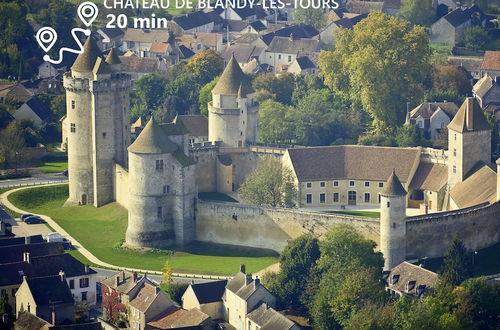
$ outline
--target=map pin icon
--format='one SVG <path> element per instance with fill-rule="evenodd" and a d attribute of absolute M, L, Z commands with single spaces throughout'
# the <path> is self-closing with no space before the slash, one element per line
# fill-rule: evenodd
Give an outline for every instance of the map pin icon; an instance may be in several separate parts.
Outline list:
<path fill-rule="evenodd" d="M 41 27 L 43 28 L 39 29 L 36 35 L 36 39 L 41 48 L 46 52 L 48 52 L 52 47 L 55 43 L 57 39 L 57 33 L 53 28 L 49 27 Z"/>
<path fill-rule="evenodd" d="M 80 19 L 85 25 L 85 26 L 90 27 L 93 21 L 97 18 L 98 14 L 98 8 L 96 4 L 92 2 L 88 1 L 80 4 L 77 11 L 78 15 Z"/>

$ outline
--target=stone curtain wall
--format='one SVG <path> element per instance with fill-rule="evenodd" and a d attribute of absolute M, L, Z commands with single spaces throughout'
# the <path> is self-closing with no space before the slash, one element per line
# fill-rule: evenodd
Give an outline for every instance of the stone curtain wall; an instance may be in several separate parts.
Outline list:
<path fill-rule="evenodd" d="M 129 177 L 127 169 L 118 164 L 115 164 L 115 169 L 113 177 L 114 197 L 115 201 L 127 209 L 129 205 Z"/>
<path fill-rule="evenodd" d="M 280 253 L 286 245 L 288 241 L 305 233 L 311 233 L 317 235 L 322 235 L 331 227 L 338 224 L 350 224 L 367 237 L 379 243 L 379 221 L 375 219 L 347 216 L 336 214 L 329 214 L 292 209 L 260 207 L 235 203 L 228 203 L 208 202 L 199 200 L 197 205 L 196 220 L 196 228 L 197 240 L 201 241 L 272 249 Z"/>
<path fill-rule="evenodd" d="M 407 218 L 406 232 L 407 254 L 407 259 L 429 257 L 437 257 L 445 255 L 449 245 L 453 238 L 457 237 L 462 240 L 467 248 L 472 251 L 494 245 L 500 241 L 500 201 L 494 204 L 485 206 L 478 206 L 460 210 Z"/>

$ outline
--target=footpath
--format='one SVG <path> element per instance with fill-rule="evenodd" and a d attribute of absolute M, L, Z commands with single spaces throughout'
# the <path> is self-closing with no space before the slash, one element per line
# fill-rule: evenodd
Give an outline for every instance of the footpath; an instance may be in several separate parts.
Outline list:
<path fill-rule="evenodd" d="M 110 264 L 100 260 L 95 256 L 73 237 L 54 221 L 51 217 L 41 214 L 37 214 L 20 209 L 11 203 L 7 198 L 10 194 L 20 190 L 29 189 L 36 187 L 56 185 L 62 183 L 53 183 L 51 184 L 17 188 L 7 191 L 0 195 L 0 204 L 3 204 L 7 208 L 20 214 L 29 213 L 38 215 L 52 228 L 70 241 L 73 246 L 86 258 L 93 264 L 104 268 L 116 270 L 125 270 L 133 272 L 160 275 L 163 273 L 160 271 L 123 267 Z M 176 277 L 220 280 L 232 278 L 228 276 L 221 276 L 205 274 L 174 273 L 173 273 L 172 275 Z"/>

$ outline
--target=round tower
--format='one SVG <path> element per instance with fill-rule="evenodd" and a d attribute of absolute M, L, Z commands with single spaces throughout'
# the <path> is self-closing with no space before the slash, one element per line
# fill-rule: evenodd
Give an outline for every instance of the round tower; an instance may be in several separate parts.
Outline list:
<path fill-rule="evenodd" d="M 209 141 L 221 141 L 223 146 L 234 147 L 242 147 L 250 143 L 255 143 L 257 140 L 257 130 L 258 106 L 254 99 L 254 91 L 249 80 L 242 71 L 233 54 L 219 80 L 212 91 L 212 102 L 208 103 L 209 121 Z"/>
<path fill-rule="evenodd" d="M 380 249 L 383 254 L 385 259 L 384 270 L 389 270 L 396 266 L 405 260 L 406 256 L 406 225 L 405 221 L 406 215 L 406 197 L 407 193 L 396 174 L 394 170 L 380 193 Z"/>
<path fill-rule="evenodd" d="M 126 149 L 130 142 L 129 117 L 129 102 L 130 76 L 112 70 L 116 63 L 110 64 L 105 61 L 93 38 L 89 37 L 85 42 L 83 52 L 79 55 L 71 68 L 64 76 L 64 86 L 66 90 L 66 103 L 67 111 L 66 115 L 68 126 L 67 138 L 69 183 L 69 196 L 67 204 L 79 205 L 92 204 L 97 207 L 113 201 L 114 197 L 113 175 L 116 163 L 127 166 L 127 156 Z"/>
<path fill-rule="evenodd" d="M 173 207 L 169 203 L 169 197 L 173 192 L 172 183 L 175 179 L 171 170 L 171 165 L 168 155 L 178 150 L 178 146 L 170 140 L 161 127 L 152 118 L 135 141 L 128 149 L 129 153 L 129 190 L 128 223 L 126 234 L 126 243 L 131 246 L 138 247 L 164 248 L 175 244 L 175 237 L 173 223 Z"/>

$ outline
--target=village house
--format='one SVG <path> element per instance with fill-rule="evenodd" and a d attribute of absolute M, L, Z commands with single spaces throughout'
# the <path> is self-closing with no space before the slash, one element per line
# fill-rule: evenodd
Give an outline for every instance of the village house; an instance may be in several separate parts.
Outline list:
<path fill-rule="evenodd" d="M 481 67 L 483 60 L 481 59 L 461 57 L 449 57 L 447 62 L 462 71 L 465 72 L 467 76 L 470 81 L 471 85 L 473 85 L 482 77 L 481 72 Z"/>
<path fill-rule="evenodd" d="M 103 51 L 114 48 L 120 48 L 123 42 L 123 38 L 125 34 L 120 28 L 113 28 L 103 27 L 97 30 L 97 43 L 100 49 Z"/>
<path fill-rule="evenodd" d="M 140 57 L 145 57 L 145 53 L 149 51 L 153 43 L 163 43 L 169 41 L 169 34 L 168 30 L 154 29 L 136 29 L 128 28 L 123 37 L 123 43 L 120 49 L 125 52 L 130 51 L 139 56 Z"/>
<path fill-rule="evenodd" d="M 145 53 L 145 56 L 149 58 L 153 58 L 157 59 L 168 67 L 176 64 L 183 60 L 188 59 L 195 55 L 195 53 L 183 45 L 179 45 L 175 42 L 169 42 L 167 43 L 153 43 L 149 51 Z"/>
<path fill-rule="evenodd" d="M 330 22 L 321 30 L 320 35 L 320 40 L 322 44 L 330 47 L 336 44 L 335 34 L 337 29 L 352 29 L 355 25 L 368 16 L 368 14 L 364 14 L 360 15 L 350 18 L 346 17 L 336 20 Z"/>
<path fill-rule="evenodd" d="M 281 27 L 271 32 L 262 35 L 261 38 L 264 43 L 269 46 L 271 44 L 275 37 L 289 37 L 293 36 L 294 39 L 314 39 L 319 40 L 319 33 L 312 25 L 300 23 L 300 24 L 293 25 Z"/>
<path fill-rule="evenodd" d="M 223 319 L 225 314 L 225 309 L 222 300 L 228 280 L 221 280 L 219 281 L 214 281 L 202 283 L 191 283 L 186 290 L 182 297 L 182 305 L 185 310 L 198 309 L 210 316 L 213 320 Z"/>
<path fill-rule="evenodd" d="M 131 56 L 120 56 L 119 59 L 121 62 L 121 71 L 130 75 L 132 80 L 136 80 L 139 79 L 145 75 L 157 71 L 165 71 L 167 67 L 165 62 L 163 59 L 155 58 L 151 58 Z"/>
<path fill-rule="evenodd" d="M 182 122 L 182 123 L 188 132 L 188 140 L 189 144 L 202 143 L 208 141 L 208 120 L 206 116 L 200 115 L 178 115 L 174 120 L 174 124 L 178 121 Z"/>
<path fill-rule="evenodd" d="M 223 57 L 225 63 L 229 62 L 233 55 L 240 66 L 242 67 L 254 59 L 260 62 L 264 61 L 266 53 L 264 48 L 258 47 L 252 45 L 242 44 L 233 44 L 227 48 L 222 54 L 222 59 Z"/>
<path fill-rule="evenodd" d="M 23 104 L 13 113 L 13 117 L 17 120 L 26 119 L 31 120 L 36 127 L 42 125 L 46 120 L 50 118 L 51 112 L 49 108 L 41 101 L 35 96 L 34 96 Z"/>
<path fill-rule="evenodd" d="M 452 102 L 426 102 L 421 104 L 407 114 L 406 123 L 416 125 L 424 134 L 428 138 L 434 141 L 441 139 L 441 133 L 448 128 L 446 128 L 458 111 L 458 107 Z"/>
<path fill-rule="evenodd" d="M 247 325 L 246 329 L 250 330 L 253 329 L 266 329 L 295 330 L 300 330 L 300 326 L 277 311 L 265 303 L 263 303 L 247 315 Z"/>
<path fill-rule="evenodd" d="M 176 37 L 176 42 L 180 45 L 184 46 L 191 50 L 195 53 L 205 50 L 210 49 L 221 52 L 225 47 L 223 40 L 223 34 L 217 33 L 210 33 L 198 32 L 193 34 L 187 34 L 180 36 Z"/>
<path fill-rule="evenodd" d="M 0 245 L 0 265 L 4 264 L 24 261 L 26 253 L 30 253 L 31 257 L 54 255 L 64 253 L 64 249 L 61 242 L 46 242 L 42 239 L 40 240 L 37 238 L 42 236 L 28 236 L 23 239 L 21 243 L 13 238 L 2 240 L 2 245 Z M 3 241 L 7 241 L 9 243 L 3 243 Z"/>
<path fill-rule="evenodd" d="M 288 67 L 288 72 L 292 73 L 293 74 L 302 74 L 306 75 L 315 74 L 318 72 L 317 61 L 317 56 L 311 55 L 307 56 L 305 56 L 297 57 L 293 63 Z"/>
<path fill-rule="evenodd" d="M 275 68 L 276 71 L 281 71 L 279 67 L 287 66 L 287 67 L 293 63 L 297 57 L 314 54 L 319 51 L 319 40 L 315 39 L 296 39 L 294 35 L 289 36 L 291 37 L 274 37 L 266 52 L 263 62 L 266 63 Z"/>
<path fill-rule="evenodd" d="M 384 5 L 384 1 L 360 1 L 348 0 L 345 7 L 348 13 L 359 14 L 368 14 L 372 11 L 377 11 L 382 12 L 382 9 Z"/>
<path fill-rule="evenodd" d="M 23 84 L 15 82 L 0 82 L 0 103 L 5 103 L 8 101 L 20 102 L 22 103 L 26 102 L 34 96 L 34 94 L 26 88 Z"/>
<path fill-rule="evenodd" d="M 214 19 L 208 14 L 203 11 L 195 11 L 195 12 L 173 18 L 172 22 L 175 27 L 172 28 L 177 30 L 181 33 L 176 33 L 176 35 L 190 34 L 194 34 L 196 32 L 202 32 L 209 33 L 213 32 L 214 28 Z"/>
<path fill-rule="evenodd" d="M 432 293 L 438 284 L 438 274 L 437 274 L 420 266 L 418 266 L 405 261 L 388 271 L 383 271 L 383 278 L 386 282 L 386 289 L 391 295 L 396 297 L 405 296 L 410 298 L 419 299 L 429 295 Z"/>
<path fill-rule="evenodd" d="M 499 86 L 500 78 L 498 77 L 493 77 L 486 75 L 476 83 L 473 88 L 473 93 L 477 100 L 480 106 L 484 109 L 491 105 L 500 105 L 500 84 Z"/>
<path fill-rule="evenodd" d="M 61 272 L 57 275 L 35 278 L 30 278 L 24 277 L 20 286 L 16 294 L 16 318 L 22 312 L 28 312 L 54 325 L 69 323 L 74 323 L 75 319 L 74 310 L 74 300 L 66 280 L 64 272 Z"/>
<path fill-rule="evenodd" d="M 239 36 L 239 37 L 232 41 L 232 44 L 245 44 L 254 46 L 266 49 L 268 46 L 261 38 L 259 35 L 250 33 L 246 33 Z"/>

